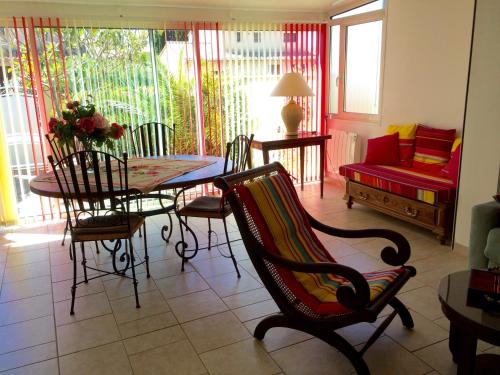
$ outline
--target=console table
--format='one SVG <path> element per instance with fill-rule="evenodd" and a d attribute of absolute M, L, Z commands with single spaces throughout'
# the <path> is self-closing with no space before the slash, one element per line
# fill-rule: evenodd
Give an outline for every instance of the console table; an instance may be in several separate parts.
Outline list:
<path fill-rule="evenodd" d="M 457 364 L 457 375 L 488 374 L 498 374 L 500 359 L 499 355 L 486 354 L 476 355 L 477 340 L 481 339 L 493 345 L 500 345 L 500 317 L 497 311 L 490 311 L 467 305 L 467 295 L 470 275 L 470 271 L 460 271 L 449 275 L 442 279 L 439 286 L 439 299 L 444 313 L 450 322 L 449 347 L 454 360 Z M 490 372 L 485 369 L 495 368 L 497 372 Z"/>
<path fill-rule="evenodd" d="M 320 184 L 321 198 L 323 198 L 324 176 L 324 164 L 325 158 L 326 140 L 331 139 L 331 135 L 314 132 L 308 132 L 304 131 L 295 136 L 280 135 L 272 137 L 262 137 L 255 134 L 251 147 L 262 151 L 264 164 L 269 164 L 269 151 L 292 148 L 299 148 L 300 152 L 300 163 L 301 185 L 301 190 L 303 190 L 304 184 L 304 153 L 305 147 L 312 146 L 320 146 Z"/>

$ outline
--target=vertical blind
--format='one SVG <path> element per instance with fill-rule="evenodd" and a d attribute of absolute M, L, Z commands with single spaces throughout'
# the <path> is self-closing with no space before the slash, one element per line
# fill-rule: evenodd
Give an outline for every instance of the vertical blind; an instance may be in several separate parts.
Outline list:
<path fill-rule="evenodd" d="M 48 119 L 53 116 L 60 116 L 67 100 L 93 101 L 98 111 L 114 122 L 127 124 L 133 128 L 143 123 L 155 121 L 176 125 L 176 154 L 224 155 L 226 143 L 239 134 L 274 134 L 281 130 L 280 110 L 285 102 L 285 98 L 272 98 L 268 95 L 284 73 L 295 70 L 301 73 L 315 93 L 314 97 L 296 99 L 304 109 L 303 130 L 324 131 L 322 118 L 324 113 L 325 26 L 317 24 L 273 24 L 190 22 L 168 24 L 160 29 L 142 29 L 130 27 L 110 28 L 77 25 L 55 19 L 18 17 L 9 27 L 0 28 L 0 105 L 4 127 L 7 154 L 13 179 L 1 182 L 14 188 L 19 219 L 58 218 L 59 203 L 29 194 L 29 179 L 48 169 L 47 159 L 50 149 L 45 141 Z M 272 158 L 279 160 L 294 174 L 298 174 L 298 153 L 293 150 L 275 152 Z M 318 149 L 310 148 L 306 156 L 306 182 L 318 179 Z M 130 151 L 130 141 L 126 136 L 113 152 Z"/>

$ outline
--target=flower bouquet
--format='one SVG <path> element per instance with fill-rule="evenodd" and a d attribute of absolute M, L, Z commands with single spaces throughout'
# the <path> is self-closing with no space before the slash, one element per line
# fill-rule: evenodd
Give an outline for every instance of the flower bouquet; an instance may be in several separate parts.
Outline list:
<path fill-rule="evenodd" d="M 123 134 L 128 125 L 120 125 L 116 123 L 111 123 L 102 115 L 95 110 L 95 105 L 91 103 L 84 105 L 77 101 L 73 101 L 66 104 L 67 110 L 62 112 L 62 119 L 51 118 L 48 125 L 50 133 L 53 133 L 55 138 L 62 144 L 73 144 L 75 137 L 79 140 L 85 150 L 91 150 L 95 147 L 101 147 L 104 145 L 112 149 L 114 145 L 114 140 L 119 140 Z"/>

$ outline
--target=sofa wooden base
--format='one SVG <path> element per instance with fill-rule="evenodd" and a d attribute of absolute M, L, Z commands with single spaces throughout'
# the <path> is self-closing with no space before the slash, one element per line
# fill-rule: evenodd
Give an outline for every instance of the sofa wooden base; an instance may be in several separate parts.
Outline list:
<path fill-rule="evenodd" d="M 443 245 L 447 239 L 450 238 L 451 218 L 453 214 L 453 205 L 440 203 L 434 205 L 400 196 L 396 194 L 378 189 L 347 179 L 346 184 L 346 192 L 345 196 L 347 207 L 351 209 L 353 202 L 367 206 L 376 210 L 419 226 L 426 228 L 432 231 Z"/>

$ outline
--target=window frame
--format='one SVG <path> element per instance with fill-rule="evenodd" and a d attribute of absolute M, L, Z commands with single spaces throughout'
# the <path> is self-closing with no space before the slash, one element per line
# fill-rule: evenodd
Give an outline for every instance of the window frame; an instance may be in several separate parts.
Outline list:
<path fill-rule="evenodd" d="M 339 26 L 339 71 L 337 87 L 338 93 L 338 113 L 334 113 L 330 112 L 330 107 L 328 102 L 328 117 L 332 119 L 341 119 L 374 123 L 379 123 L 381 116 L 380 114 L 382 105 L 383 75 L 385 59 L 386 11 L 386 2 L 385 0 L 383 9 L 364 13 L 335 19 L 328 22 L 328 74 L 328 97 L 331 97 L 331 79 L 330 74 L 331 70 L 330 66 L 331 62 L 331 30 L 332 26 Z M 346 58 L 346 49 L 347 27 L 371 22 L 382 21 L 381 51 L 380 68 L 379 74 L 380 82 L 378 96 L 378 107 L 377 114 L 373 114 L 354 112 L 347 112 L 344 110 L 345 104 L 345 79 L 346 72 L 345 68 Z"/>

